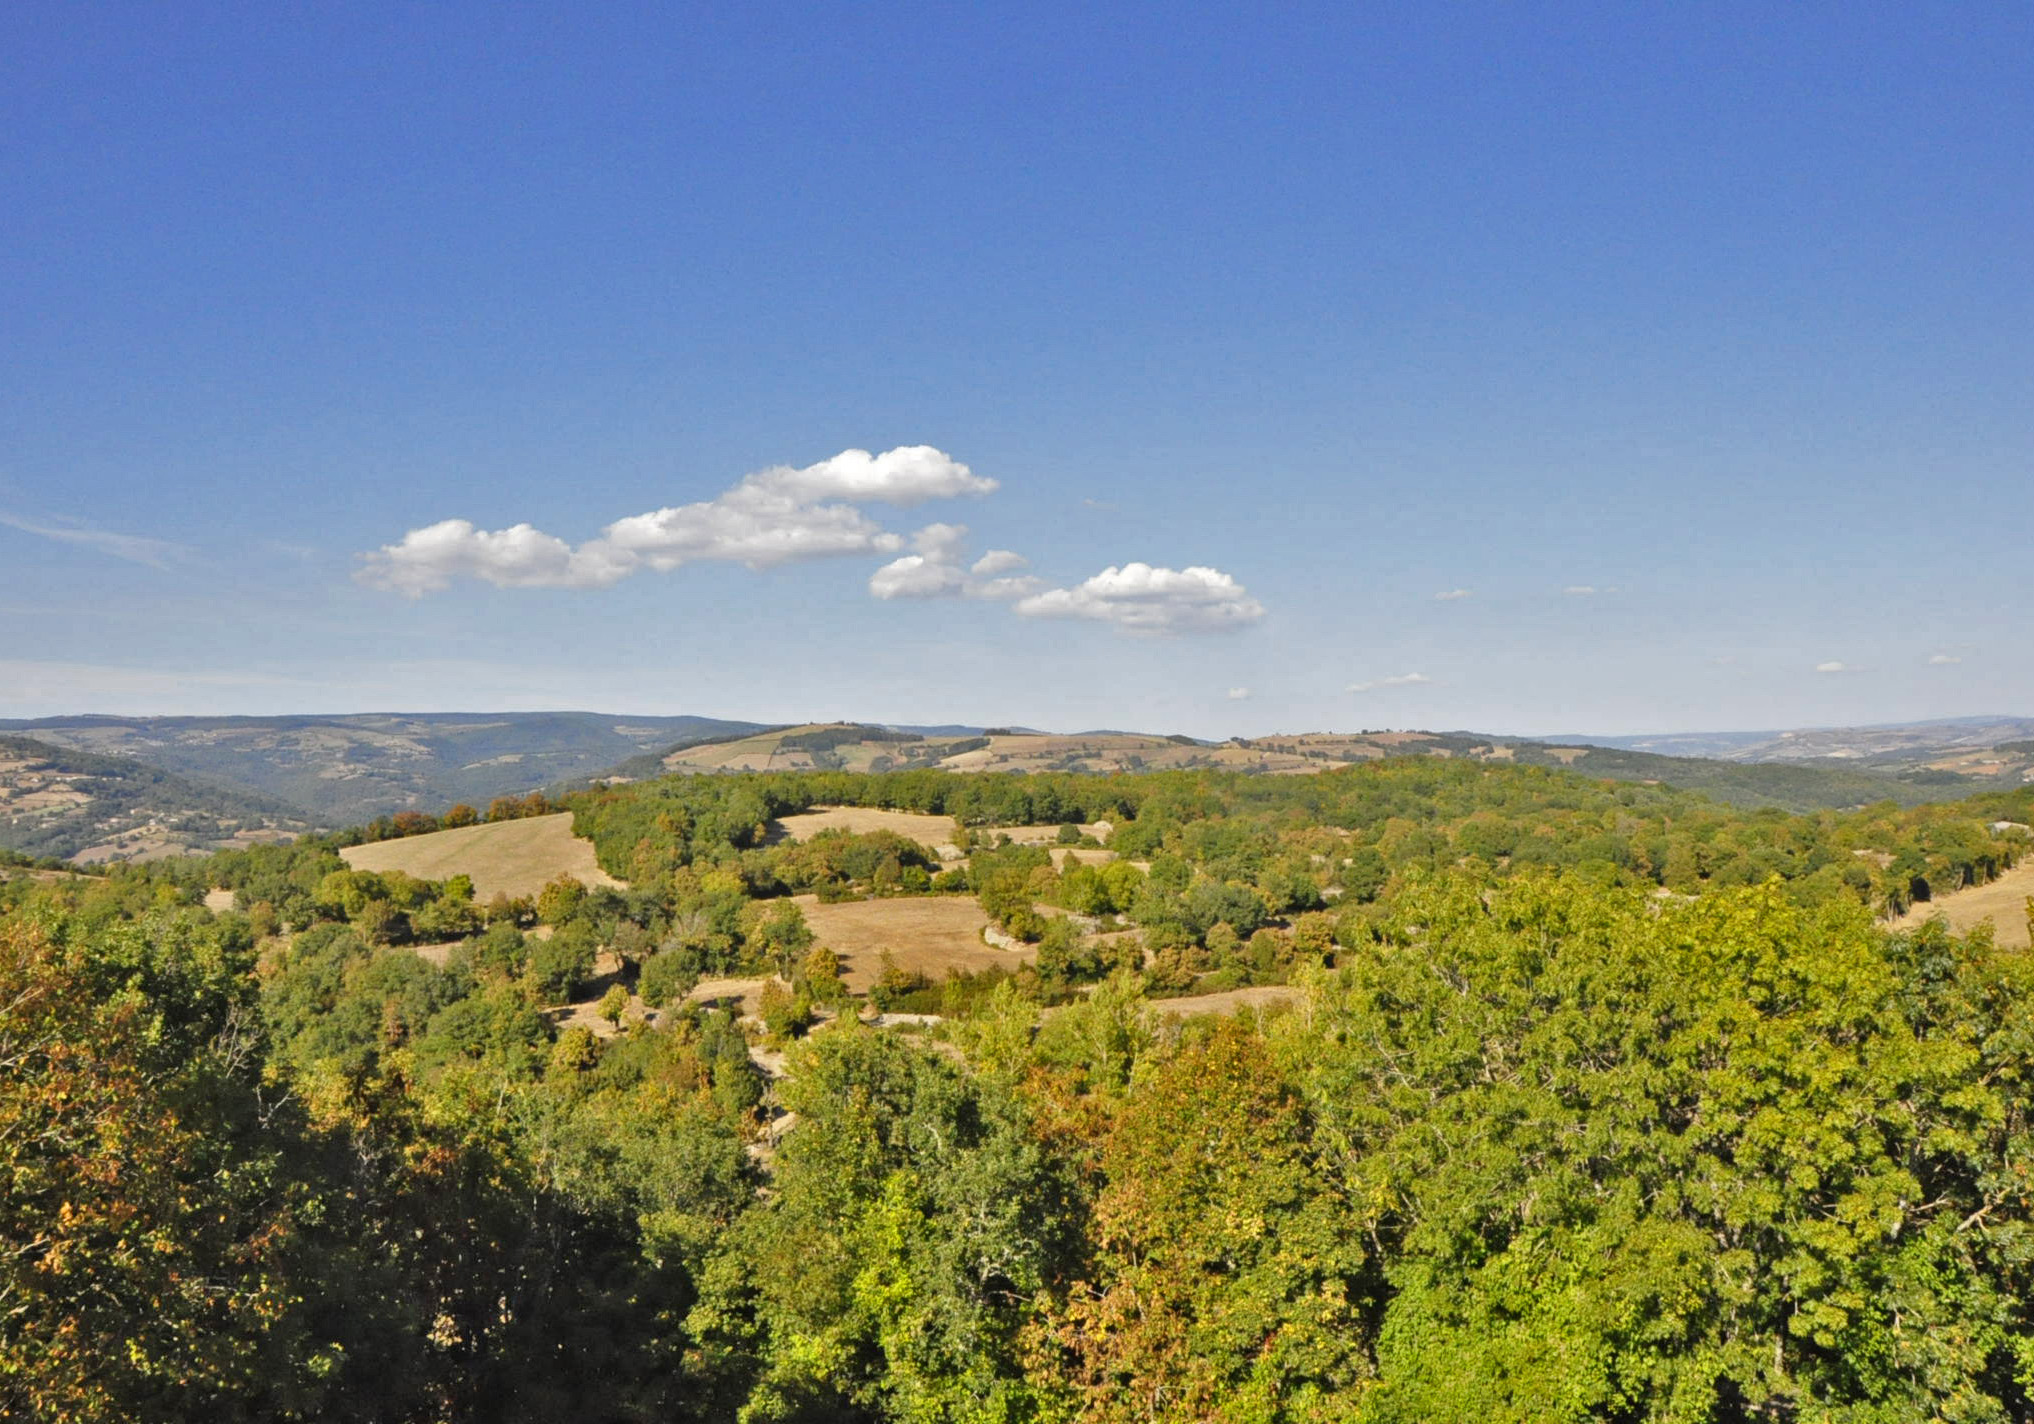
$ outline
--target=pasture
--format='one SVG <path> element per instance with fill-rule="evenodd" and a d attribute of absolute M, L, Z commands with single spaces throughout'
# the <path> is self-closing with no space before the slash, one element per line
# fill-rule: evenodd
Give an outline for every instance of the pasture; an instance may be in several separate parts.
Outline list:
<path fill-rule="evenodd" d="M 901 969 L 922 974 L 935 983 L 943 981 L 951 968 L 973 973 L 991 967 L 1014 968 L 1033 959 L 1034 951 L 994 949 L 981 936 L 989 921 L 974 897 L 922 896 L 823 904 L 813 895 L 794 896 L 819 944 L 832 949 L 842 960 L 842 977 L 852 992 L 865 993 L 881 971 L 881 954 L 887 948 Z"/>
<path fill-rule="evenodd" d="M 2003 947 L 2030 948 L 2027 900 L 2034 895 L 2034 856 L 2030 856 L 1991 882 L 1955 891 L 1916 905 L 1891 922 L 1895 929 L 1909 929 L 1941 916 L 1955 934 L 1966 934 L 1988 919 L 1993 924 L 1996 943 Z"/>
<path fill-rule="evenodd" d="M 535 896 L 547 882 L 567 874 L 589 887 L 623 885 L 598 866 L 591 842 L 574 837 L 570 812 L 489 823 L 345 848 L 340 852 L 350 868 L 373 871 L 402 871 L 421 879 L 441 880 L 460 873 L 472 877 L 476 900 L 484 904 L 499 892 L 513 897 Z"/>
<path fill-rule="evenodd" d="M 770 825 L 770 840 L 805 841 L 824 830 L 844 830 L 856 833 L 888 831 L 925 846 L 943 859 L 956 856 L 954 822 L 950 817 L 858 807 L 817 807 L 813 811 L 786 816 Z"/>

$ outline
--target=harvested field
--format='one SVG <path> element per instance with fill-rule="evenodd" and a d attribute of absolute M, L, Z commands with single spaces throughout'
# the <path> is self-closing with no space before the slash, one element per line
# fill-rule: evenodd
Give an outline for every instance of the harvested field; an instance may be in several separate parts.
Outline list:
<path fill-rule="evenodd" d="M 484 904 L 499 892 L 513 897 L 534 896 L 547 882 L 567 874 L 590 887 L 622 885 L 598 867 L 591 842 L 573 837 L 570 813 L 557 814 L 472 826 L 346 848 L 340 853 L 350 867 L 370 871 L 399 870 L 424 879 L 440 880 L 461 873 L 472 877 L 476 899 Z"/>
<path fill-rule="evenodd" d="M 864 993 L 879 974 L 881 951 L 889 949 L 900 968 L 923 974 L 937 984 L 952 969 L 974 972 L 994 966 L 1013 968 L 1034 958 L 1032 951 L 996 950 L 981 939 L 988 920 L 974 897 L 913 897 L 821 904 L 814 895 L 794 896 L 819 943 L 834 950 L 843 961 L 843 978 L 851 990 Z"/>
<path fill-rule="evenodd" d="M 953 820 L 948 817 L 888 810 L 853 807 L 822 807 L 809 812 L 784 817 L 770 825 L 770 840 L 802 841 L 825 830 L 845 830 L 857 833 L 888 831 L 926 846 L 944 858 L 955 855 Z"/>
<path fill-rule="evenodd" d="M 758 1014 L 762 989 L 770 980 L 766 978 L 719 978 L 700 981 L 685 997 L 687 1003 L 706 1003 L 730 999 L 739 999 L 739 1015 L 754 1016 Z"/>
<path fill-rule="evenodd" d="M 1909 929 L 1941 916 L 1955 933 L 1965 934 L 1987 920 L 1993 924 L 1996 944 L 2007 947 L 2030 948 L 2027 899 L 2034 894 L 2034 857 L 2028 857 L 1989 884 L 1959 890 L 1914 907 L 1891 923 L 1895 929 Z"/>
<path fill-rule="evenodd" d="M 1260 985 L 1218 992 L 1151 1001 L 1151 1008 L 1159 1014 L 1186 1017 L 1209 1014 L 1232 1015 L 1244 1009 L 1255 1011 L 1294 1002 L 1299 997 L 1299 990 L 1289 985 Z"/>
<path fill-rule="evenodd" d="M 1106 864 L 1117 858 L 1115 852 L 1104 848 L 1057 847 L 1052 851 L 1056 868 L 1062 870 L 1075 863 L 1093 866 Z"/>
<path fill-rule="evenodd" d="M 983 839 L 992 840 L 1006 835 L 1013 843 L 1025 845 L 1054 846 L 1061 828 L 1058 824 L 1051 825 L 989 826 L 978 828 L 976 834 Z M 1079 828 L 1083 833 L 1101 839 L 1106 830 L 1092 823 Z"/>
<path fill-rule="evenodd" d="M 231 911 L 235 906 L 235 891 L 228 889 L 216 887 L 206 891 L 202 902 L 206 908 L 216 914 Z"/>

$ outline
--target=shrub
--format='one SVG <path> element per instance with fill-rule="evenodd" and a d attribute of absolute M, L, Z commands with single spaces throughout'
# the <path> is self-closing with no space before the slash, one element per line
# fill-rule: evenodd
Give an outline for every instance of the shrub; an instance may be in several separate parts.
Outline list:
<path fill-rule="evenodd" d="M 643 967 L 638 988 L 639 996 L 652 1008 L 662 1008 L 680 1001 L 698 983 L 698 975 L 688 967 L 685 956 L 681 952 L 668 950 L 651 957 Z"/>
<path fill-rule="evenodd" d="M 541 996 L 552 1002 L 568 1001 L 592 975 L 596 952 L 592 930 L 583 924 L 575 922 L 556 931 L 550 938 L 535 941 L 529 956 L 529 973 Z"/>

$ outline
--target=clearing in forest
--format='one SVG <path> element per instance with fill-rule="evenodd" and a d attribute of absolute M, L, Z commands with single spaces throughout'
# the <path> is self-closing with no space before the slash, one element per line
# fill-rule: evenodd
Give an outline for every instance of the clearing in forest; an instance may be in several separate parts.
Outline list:
<path fill-rule="evenodd" d="M 623 885 L 598 866 L 592 842 L 574 837 L 570 812 L 477 825 L 344 848 L 340 853 L 351 868 L 376 872 L 398 870 L 423 879 L 440 880 L 462 873 L 473 879 L 476 901 L 484 904 L 499 892 L 514 897 L 535 896 L 547 882 L 567 874 L 589 887 Z"/>
<path fill-rule="evenodd" d="M 823 831 L 840 829 L 856 833 L 887 831 L 922 844 L 944 859 L 957 854 L 954 844 L 955 828 L 951 817 L 859 807 L 819 807 L 809 812 L 786 816 L 771 824 L 770 840 L 803 841 Z"/>
<path fill-rule="evenodd" d="M 1289 985 L 1260 985 L 1180 997 L 1150 1000 L 1150 1008 L 1158 1014 L 1185 1017 L 1210 1014 L 1233 1015 L 1244 1009 L 1259 1010 L 1292 1003 L 1299 997 L 1299 989 Z"/>
<path fill-rule="evenodd" d="M 2034 856 L 2030 856 L 1989 883 L 1955 891 L 1915 905 L 1891 923 L 1895 929 L 1910 929 L 1940 915 L 1955 933 L 1965 934 L 1987 919 L 1994 925 L 1996 943 L 2002 947 L 2025 948 L 2030 946 L 2027 899 L 2034 894 Z"/>
<path fill-rule="evenodd" d="M 881 951 L 889 950 L 900 969 L 921 974 L 936 984 L 943 982 L 951 968 L 974 973 L 996 965 L 1010 970 L 1036 957 L 1031 949 L 1016 951 L 993 948 L 980 937 L 989 920 L 972 896 L 913 896 L 824 904 L 811 895 L 794 896 L 818 942 L 841 956 L 844 982 L 855 992 L 866 992 L 881 971 Z"/>

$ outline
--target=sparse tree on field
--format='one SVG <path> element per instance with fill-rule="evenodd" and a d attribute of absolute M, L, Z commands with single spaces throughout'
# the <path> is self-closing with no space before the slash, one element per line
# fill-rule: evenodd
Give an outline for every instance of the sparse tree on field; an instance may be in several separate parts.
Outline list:
<path fill-rule="evenodd" d="M 621 1020 L 630 1005 L 631 997 L 627 989 L 619 984 L 610 987 L 599 1002 L 597 1011 L 600 1017 L 611 1025 L 619 1028 Z"/>

